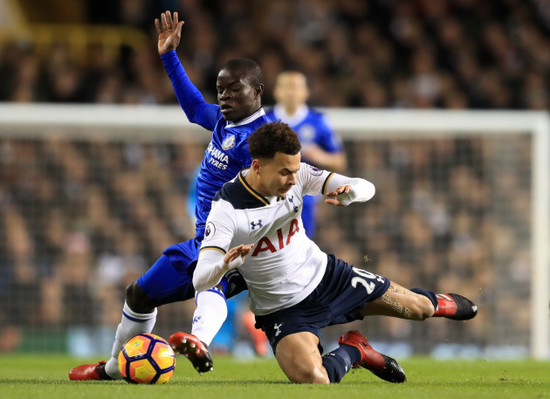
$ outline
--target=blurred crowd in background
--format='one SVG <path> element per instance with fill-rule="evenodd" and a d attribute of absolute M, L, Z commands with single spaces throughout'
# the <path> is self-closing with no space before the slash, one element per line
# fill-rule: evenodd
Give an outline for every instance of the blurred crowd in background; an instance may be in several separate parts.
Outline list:
<path fill-rule="evenodd" d="M 188 239 L 194 233 L 192 217 L 186 210 L 193 173 L 204 151 L 200 144 L 113 142 L 102 139 L 68 140 L 56 138 L 55 130 L 49 138 L 37 139 L 0 138 L 0 314 L 1 350 L 68 350 L 75 354 L 109 353 L 114 327 L 118 324 L 125 286 L 144 272 L 168 245 Z M 523 345 L 523 355 L 528 344 L 530 267 L 531 140 L 523 135 L 460 139 L 447 136 L 430 140 L 356 140 L 345 143 L 351 176 L 365 176 L 377 186 L 377 196 L 366 205 L 338 208 L 323 204 L 318 210 L 316 240 L 321 248 L 353 264 L 388 277 L 407 287 L 428 287 L 440 292 L 459 292 L 475 300 L 483 310 L 473 322 L 458 324 L 443 320 L 421 323 L 388 318 L 370 318 L 365 322 L 371 339 L 392 343 L 406 343 L 409 352 L 429 353 L 439 344 L 450 342 L 484 348 L 488 345 Z M 162 307 L 155 331 L 165 336 L 177 330 L 190 330 L 194 301 Z M 222 351 L 232 352 L 234 339 L 247 340 L 248 334 L 239 321 L 245 308 L 229 300 L 231 318 L 226 333 L 220 335 Z M 324 335 L 330 344 L 341 329 Z"/>
<path fill-rule="evenodd" d="M 266 87 L 265 105 L 273 104 L 271 92 L 276 75 L 283 69 L 298 69 L 307 75 L 312 94 L 309 105 L 331 107 L 481 109 L 547 109 L 549 101 L 550 41 L 550 1 L 499 0 L 484 2 L 473 0 L 319 0 L 101 1 L 84 2 L 72 15 L 57 14 L 64 22 L 131 26 L 147 37 L 142 46 L 123 46 L 115 51 L 103 45 L 89 45 L 84 52 L 75 52 L 71 40 L 52 42 L 45 50 L 25 39 L 0 42 L 0 101 L 24 102 L 148 104 L 176 104 L 176 99 L 157 53 L 153 20 L 167 9 L 178 11 L 185 22 L 178 54 L 191 79 L 211 102 L 215 102 L 215 76 L 220 66 L 230 57 L 243 56 L 256 60 L 264 70 Z M 0 352 L 24 348 L 26 331 L 65 331 L 69 325 L 74 342 L 66 344 L 76 355 L 81 342 L 101 342 L 101 327 L 106 328 L 104 349 L 110 350 L 113 329 L 119 321 L 124 287 L 147 269 L 167 246 L 194 235 L 192 218 L 186 212 L 189 187 L 204 150 L 201 145 L 164 143 L 146 144 L 99 140 L 65 141 L 52 132 L 50 138 L 31 140 L 0 136 Z M 467 326 L 435 322 L 430 325 L 384 319 L 369 327 L 369 335 L 386 342 L 411 342 L 415 351 L 428 352 L 435 343 L 451 340 L 483 346 L 491 342 L 506 344 L 505 334 L 519 334 L 519 341 L 527 346 L 529 312 L 517 313 L 508 310 L 529 305 L 530 141 L 519 136 L 505 141 L 482 139 L 455 139 L 448 136 L 429 141 L 362 141 L 345 143 L 350 175 L 362 176 L 374 182 L 379 194 L 368 206 L 337 209 L 322 205 L 319 210 L 317 239 L 321 248 L 355 264 L 391 278 L 405 285 L 462 292 L 490 308 Z M 189 331 L 193 302 L 166 307 L 159 314 L 159 331 L 165 335 L 180 329 Z M 512 288 L 517 296 L 506 295 Z"/>
<path fill-rule="evenodd" d="M 215 75 L 224 61 L 236 55 L 255 59 L 263 68 L 266 84 L 266 102 L 272 101 L 271 92 L 277 73 L 285 69 L 297 69 L 307 74 L 312 92 L 311 104 L 317 106 L 356 107 L 546 109 L 549 104 L 550 38 L 550 2 L 546 0 L 497 0 L 482 2 L 474 0 L 268 0 L 139 0 L 63 2 L 50 0 L 42 4 L 21 0 L 22 4 L 31 3 L 38 22 L 62 22 L 111 25 L 135 28 L 145 39 L 140 46 L 112 51 L 109 46 L 91 45 L 84 49 L 71 47 L 72 35 L 38 48 L 23 38 L 2 43 L 0 62 L 0 101 L 37 102 L 147 103 L 162 104 L 175 102 L 175 98 L 156 51 L 156 34 L 153 21 L 165 10 L 177 11 L 185 24 L 178 53 L 191 79 L 211 102 L 215 102 Z"/>

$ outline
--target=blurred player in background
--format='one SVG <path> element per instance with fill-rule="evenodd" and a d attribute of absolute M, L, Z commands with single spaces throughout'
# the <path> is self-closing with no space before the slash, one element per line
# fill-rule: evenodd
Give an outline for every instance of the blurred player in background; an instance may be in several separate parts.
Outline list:
<path fill-rule="evenodd" d="M 459 294 L 436 295 L 433 291 L 418 289 L 409 290 L 383 277 L 356 267 L 325 253 L 305 234 L 300 216 L 304 194 L 324 196 L 327 204 L 344 207 L 354 202 L 366 202 L 374 196 L 375 186 L 365 179 L 353 178 L 319 169 L 301 162 L 299 138 L 289 126 L 279 121 L 260 126 L 249 138 L 249 147 L 252 157 L 251 167 L 240 172 L 236 178 L 224 185 L 215 198 L 206 224 L 207 228 L 192 282 L 198 291 L 208 289 L 218 284 L 221 278 L 237 269 L 247 283 L 257 327 L 265 331 L 280 366 L 291 382 L 300 383 L 337 383 L 354 367 L 364 367 L 386 381 L 397 383 L 405 381 L 405 373 L 395 360 L 374 350 L 358 331 L 349 331 L 338 340 L 339 348 L 323 356 L 319 338 L 322 327 L 347 323 L 371 315 L 382 315 L 422 321 L 431 317 L 444 317 L 456 320 L 469 320 L 477 315 L 477 306 Z"/>
<path fill-rule="evenodd" d="M 204 236 L 206 219 L 216 193 L 226 181 L 230 180 L 251 163 L 247 140 L 250 134 L 258 127 L 269 122 L 261 103 L 264 87 L 261 69 L 254 61 L 240 58 L 229 60 L 218 73 L 216 82 L 218 105 L 206 103 L 201 93 L 190 81 L 175 51 L 180 42 L 183 22 L 178 20 L 178 14 L 167 11 L 155 23 L 158 34 L 158 50 L 175 91 L 178 100 L 188 119 L 212 132 L 212 138 L 205 153 L 197 180 L 196 227 L 196 236 L 191 240 L 170 246 L 149 270 L 126 289 L 126 300 L 116 334 L 110 359 L 106 362 L 78 366 L 70 371 L 69 376 L 71 380 L 104 380 L 121 378 L 118 368 L 117 357 L 121 348 L 129 339 L 138 334 L 151 332 L 156 322 L 157 307 L 164 304 L 191 299 L 195 294 L 192 278 L 200 246 Z M 210 371 L 213 365 L 207 347 L 225 320 L 227 313 L 225 299 L 234 295 L 246 288 L 243 279 L 231 279 L 231 285 L 225 278 L 213 289 L 197 294 L 191 334 L 177 333 L 170 336 L 170 343 L 177 353 L 187 356 L 199 373 Z"/>
<path fill-rule="evenodd" d="M 278 75 L 273 93 L 275 99 L 277 103 L 272 109 L 268 111 L 268 116 L 274 121 L 281 121 L 289 125 L 297 133 L 302 145 L 302 157 L 303 161 L 317 167 L 342 173 L 346 168 L 347 162 L 340 137 L 329 126 L 323 114 L 310 108 L 306 103 L 309 97 L 309 91 L 305 75 L 297 71 L 285 71 Z M 302 217 L 306 233 L 310 239 L 314 238 L 316 225 L 315 216 L 317 197 L 306 196 L 304 200 L 304 205 Z"/>

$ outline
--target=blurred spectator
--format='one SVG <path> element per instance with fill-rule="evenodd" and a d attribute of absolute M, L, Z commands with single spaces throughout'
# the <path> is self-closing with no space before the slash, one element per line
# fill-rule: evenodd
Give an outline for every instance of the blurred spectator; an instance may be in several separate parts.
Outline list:
<path fill-rule="evenodd" d="M 284 71 L 277 76 L 275 89 L 273 94 L 277 102 L 273 108 L 266 113 L 273 121 L 281 121 L 291 126 L 298 134 L 302 147 L 302 161 L 320 168 L 340 173 L 346 168 L 347 162 L 341 139 L 333 130 L 323 114 L 309 107 L 307 103 L 310 93 L 305 75 L 298 71 Z M 303 225 L 309 238 L 313 239 L 316 228 L 316 203 L 321 199 L 309 196 L 305 196 L 303 201 L 302 216 Z"/>

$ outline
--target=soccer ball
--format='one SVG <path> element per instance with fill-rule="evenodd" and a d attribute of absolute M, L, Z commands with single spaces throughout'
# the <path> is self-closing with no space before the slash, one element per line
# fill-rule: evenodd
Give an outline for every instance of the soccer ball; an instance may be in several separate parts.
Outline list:
<path fill-rule="evenodd" d="M 144 333 L 136 336 L 129 340 L 123 347 L 118 356 L 118 365 L 122 376 L 128 383 L 157 384 L 165 384 L 170 380 L 174 372 L 176 359 L 174 352 L 166 340 L 157 335 Z"/>

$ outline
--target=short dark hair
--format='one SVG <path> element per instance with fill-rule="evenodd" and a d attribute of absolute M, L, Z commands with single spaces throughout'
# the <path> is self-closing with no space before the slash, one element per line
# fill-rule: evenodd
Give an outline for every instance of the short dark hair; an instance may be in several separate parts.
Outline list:
<path fill-rule="evenodd" d="M 243 79 L 247 81 L 251 86 L 264 85 L 263 80 L 264 80 L 262 71 L 259 65 L 254 61 L 250 59 L 246 58 L 233 58 L 228 61 L 223 65 L 222 70 L 224 69 L 234 71 L 241 71 L 241 75 Z"/>
<path fill-rule="evenodd" d="M 301 144 L 297 134 L 289 125 L 282 122 L 271 122 L 256 129 L 248 138 L 248 149 L 253 159 L 263 158 L 264 159 L 270 159 L 274 157 L 276 152 L 280 152 L 285 154 L 294 155 L 298 154 L 301 149 Z"/>

